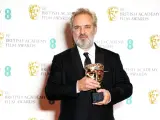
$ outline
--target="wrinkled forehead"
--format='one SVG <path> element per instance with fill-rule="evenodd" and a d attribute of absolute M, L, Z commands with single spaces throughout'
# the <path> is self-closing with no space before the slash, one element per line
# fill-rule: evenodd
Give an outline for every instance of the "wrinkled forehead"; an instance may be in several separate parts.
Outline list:
<path fill-rule="evenodd" d="M 73 22 L 73 26 L 77 26 L 75 25 L 82 26 L 89 25 L 93 25 L 93 20 L 92 16 L 86 13 L 87 14 L 79 14 L 74 17 Z"/>

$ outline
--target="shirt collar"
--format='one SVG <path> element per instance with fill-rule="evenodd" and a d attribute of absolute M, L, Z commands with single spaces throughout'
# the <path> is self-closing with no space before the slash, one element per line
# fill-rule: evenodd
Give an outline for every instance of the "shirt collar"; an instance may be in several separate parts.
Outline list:
<path fill-rule="evenodd" d="M 83 54 L 84 52 L 88 52 L 90 56 L 95 56 L 95 45 L 94 43 L 88 51 L 84 51 L 83 49 L 78 46 L 77 47 L 80 54 Z"/>

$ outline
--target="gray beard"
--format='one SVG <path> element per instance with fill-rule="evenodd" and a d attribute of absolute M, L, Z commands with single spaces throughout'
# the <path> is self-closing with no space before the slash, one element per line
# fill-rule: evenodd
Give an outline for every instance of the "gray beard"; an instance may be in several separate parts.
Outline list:
<path fill-rule="evenodd" d="M 78 40 L 74 43 L 76 43 L 76 45 L 83 49 L 87 49 L 91 47 L 93 44 L 93 40 L 84 41 Z"/>

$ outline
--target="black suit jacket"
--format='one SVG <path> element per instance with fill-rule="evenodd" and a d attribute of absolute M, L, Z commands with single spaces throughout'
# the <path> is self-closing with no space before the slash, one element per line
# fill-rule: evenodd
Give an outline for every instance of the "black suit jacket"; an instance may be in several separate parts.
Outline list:
<path fill-rule="evenodd" d="M 48 80 L 45 89 L 46 96 L 48 100 L 61 100 L 61 109 L 60 113 L 59 120 L 114 120 L 113 111 L 113 105 L 131 96 L 133 87 L 132 86 L 126 73 L 123 68 L 120 58 L 118 54 L 108 50 L 99 47 L 95 44 L 96 45 L 96 49 L 95 62 L 97 63 L 101 63 L 104 65 L 104 69 L 105 71 L 103 80 L 102 84 L 104 88 L 110 92 L 111 96 L 111 101 L 109 104 L 100 106 L 94 105 L 92 104 L 91 99 L 90 92 L 84 92 L 76 93 L 76 86 L 77 80 L 79 80 L 84 77 L 85 74 L 83 66 L 81 62 L 80 56 L 78 51 L 77 46 L 74 47 L 54 56 L 52 63 L 50 72 Z"/>

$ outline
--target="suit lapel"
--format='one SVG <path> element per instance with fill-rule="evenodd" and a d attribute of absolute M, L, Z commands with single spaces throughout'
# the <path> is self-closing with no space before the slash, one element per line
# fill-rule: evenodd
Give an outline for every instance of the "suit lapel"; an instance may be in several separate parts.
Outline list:
<path fill-rule="evenodd" d="M 75 47 L 71 49 L 71 52 L 72 56 L 71 54 L 72 58 L 72 62 L 74 69 L 74 70 L 76 74 L 75 77 L 76 75 L 76 79 L 82 79 L 80 78 L 84 77 L 84 70 L 81 60 L 78 50 L 76 44 Z"/>
<path fill-rule="evenodd" d="M 110 87 L 110 80 L 108 80 L 109 76 L 107 75 L 110 75 L 112 73 L 111 64 L 110 58 L 110 54 L 108 54 L 109 52 L 108 53 L 106 49 L 105 52 L 104 52 L 102 48 L 101 48 L 96 45 L 96 56 L 95 61 L 98 63 L 102 63 L 104 66 L 104 76 L 101 84 L 103 89 L 104 86 L 109 89 Z M 104 56 L 105 54 L 105 58 Z"/>
<path fill-rule="evenodd" d="M 96 48 L 95 55 L 95 63 L 100 63 L 104 65 L 104 56 L 103 52 L 100 47 L 98 47 L 95 43 Z"/>

